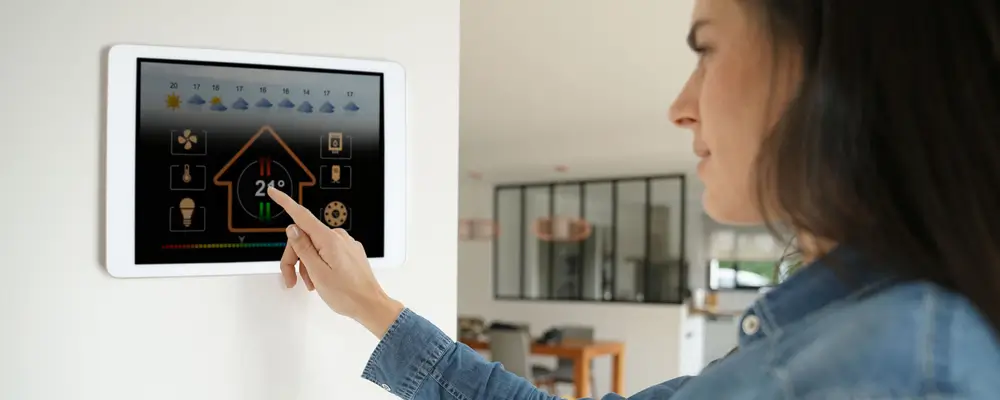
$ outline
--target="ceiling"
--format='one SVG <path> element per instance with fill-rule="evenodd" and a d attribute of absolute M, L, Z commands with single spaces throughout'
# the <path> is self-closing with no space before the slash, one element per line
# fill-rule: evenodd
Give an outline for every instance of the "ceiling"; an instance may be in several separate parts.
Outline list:
<path fill-rule="evenodd" d="M 665 113 L 695 65 L 695 58 L 687 49 L 685 41 L 693 0 L 462 0 L 461 5 L 461 74 L 460 133 L 462 174 L 480 172 L 484 180 L 495 182 L 529 181 L 550 179 L 630 175 L 691 171 L 695 164 L 689 133 L 672 126 Z M 555 165 L 567 165 L 568 171 L 562 173 L 554 171 Z"/>

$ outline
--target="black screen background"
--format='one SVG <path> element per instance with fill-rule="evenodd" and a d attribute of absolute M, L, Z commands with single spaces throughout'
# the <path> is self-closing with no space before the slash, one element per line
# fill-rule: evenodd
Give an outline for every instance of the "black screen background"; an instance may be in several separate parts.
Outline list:
<path fill-rule="evenodd" d="M 150 97 L 143 94 L 143 63 L 194 65 L 277 70 L 296 72 L 321 72 L 331 74 L 364 74 L 356 72 L 217 63 L 140 59 L 138 65 L 137 100 L 135 254 L 135 264 L 190 263 L 217 263 L 280 260 L 283 247 L 197 248 L 163 248 L 164 245 L 227 244 L 244 243 L 280 243 L 286 240 L 285 232 L 249 233 L 233 233 L 228 230 L 227 206 L 229 196 L 226 188 L 213 184 L 213 177 L 247 142 L 258 130 L 225 123 L 209 123 L 204 126 L 190 126 L 180 114 L 175 118 L 152 118 L 144 107 L 166 107 L 165 99 L 161 104 L 145 104 Z M 303 189 L 303 204 L 323 221 L 322 208 L 331 201 L 340 201 L 349 207 L 350 222 L 349 233 L 364 245 L 369 258 L 384 256 L 384 101 L 383 78 L 381 74 L 365 74 L 378 76 L 378 115 L 377 131 L 354 133 L 344 129 L 344 135 L 351 135 L 351 159 L 334 161 L 321 159 L 321 138 L 328 132 L 286 123 L 271 124 L 280 137 L 295 153 L 317 180 L 316 186 Z M 205 207 L 205 232 L 170 232 L 172 212 L 176 212 L 181 198 L 192 198 L 198 207 Z M 205 191 L 171 191 L 171 165 L 185 164 L 206 166 Z M 178 156 L 171 153 L 175 135 L 170 132 L 184 129 L 207 130 L 206 156 Z M 320 166 L 332 163 L 351 167 L 351 188 L 336 190 L 320 189 Z M 273 153 L 275 161 L 285 157 L 273 139 L 265 135 L 248 153 Z M 288 158 L 281 161 L 297 180 L 305 177 Z M 270 226 L 283 227 L 292 222 L 284 213 L 272 220 Z M 164 92 L 177 92 L 183 101 L 187 101 L 193 90 L 173 90 L 167 87 Z M 201 90 L 208 101 L 212 84 L 205 81 Z M 251 95 L 245 99 L 252 104 L 258 99 Z M 273 103 L 277 104 L 282 96 L 273 96 Z M 240 212 L 239 205 L 233 204 L 234 213 Z M 342 113 L 342 102 L 334 113 Z M 225 113 L 238 114 L 240 110 L 230 110 Z M 273 203 L 274 214 L 281 210 Z M 205 113 L 211 112 L 205 103 Z M 233 191 L 237 190 L 234 176 Z M 279 110 L 287 113 L 295 110 Z"/>

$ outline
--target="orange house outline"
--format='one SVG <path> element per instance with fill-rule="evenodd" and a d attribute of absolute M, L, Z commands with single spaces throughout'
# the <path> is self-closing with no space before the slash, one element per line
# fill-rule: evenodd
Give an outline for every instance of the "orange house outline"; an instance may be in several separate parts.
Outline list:
<path fill-rule="evenodd" d="M 305 187 L 310 187 L 315 185 L 317 181 L 315 177 L 291 149 L 280 137 L 270 125 L 264 125 L 258 131 L 220 170 L 213 178 L 214 184 L 218 186 L 226 186 L 228 194 L 227 211 L 228 228 L 231 232 L 240 233 L 281 232 L 285 231 L 285 227 L 267 228 L 234 228 L 233 223 L 233 188 L 232 181 L 225 181 L 221 180 L 222 176 L 237 162 L 247 149 L 249 149 L 258 138 L 265 133 L 269 133 L 302 170 L 308 175 L 308 181 L 299 182 L 299 190 L 297 202 L 302 205 L 303 199 L 303 191 Z"/>

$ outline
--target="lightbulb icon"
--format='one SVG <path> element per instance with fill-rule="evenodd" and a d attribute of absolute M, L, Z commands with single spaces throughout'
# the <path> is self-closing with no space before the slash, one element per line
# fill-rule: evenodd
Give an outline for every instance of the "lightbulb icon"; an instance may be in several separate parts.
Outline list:
<path fill-rule="evenodd" d="M 182 216 L 182 222 L 184 227 L 190 227 L 192 222 L 192 216 L 194 212 L 195 207 L 195 203 L 193 199 L 189 198 L 184 198 L 180 201 L 179 206 Z"/>

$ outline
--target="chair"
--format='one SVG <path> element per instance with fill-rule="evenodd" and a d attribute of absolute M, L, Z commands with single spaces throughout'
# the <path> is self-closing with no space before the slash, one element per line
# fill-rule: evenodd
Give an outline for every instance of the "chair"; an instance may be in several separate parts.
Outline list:
<path fill-rule="evenodd" d="M 560 340 L 566 340 L 593 341 L 595 337 L 594 327 L 585 326 L 562 326 L 557 328 L 561 333 Z M 574 373 L 574 361 L 571 359 L 566 359 L 558 359 L 557 367 L 551 374 L 552 379 L 557 383 L 575 384 Z M 591 363 L 590 385 L 592 393 L 597 393 L 593 371 L 593 363 Z"/>
<path fill-rule="evenodd" d="M 490 353 L 493 361 L 498 362 L 508 371 L 516 375 L 523 377 L 539 387 L 546 386 L 554 395 L 555 389 L 555 383 L 551 376 L 551 369 L 541 366 L 531 366 L 530 359 L 532 340 L 528 332 L 524 330 L 505 330 L 499 329 L 488 331 Z"/>

